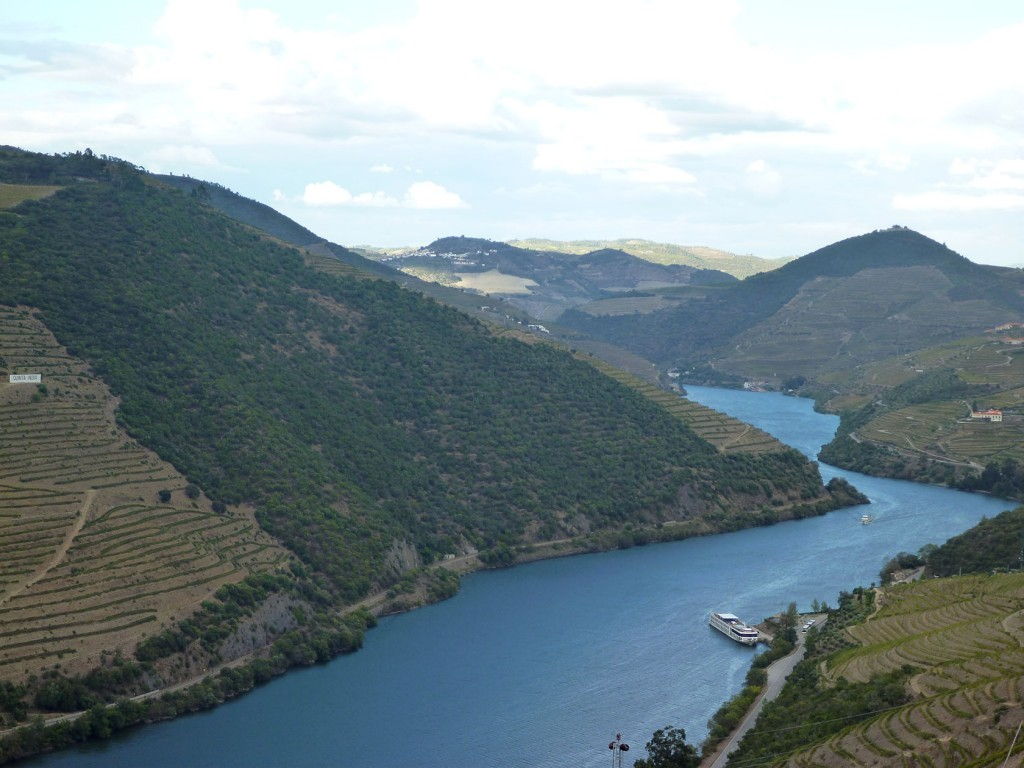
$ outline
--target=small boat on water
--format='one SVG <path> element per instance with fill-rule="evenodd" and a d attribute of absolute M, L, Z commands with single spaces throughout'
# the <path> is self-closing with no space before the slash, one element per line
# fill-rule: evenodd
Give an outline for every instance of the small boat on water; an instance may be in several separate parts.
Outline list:
<path fill-rule="evenodd" d="M 728 613 L 721 613 L 717 612 L 710 615 L 709 623 L 711 627 L 721 632 L 734 641 L 751 646 L 756 645 L 760 638 L 759 631 L 747 625 L 735 615 Z"/>
<path fill-rule="evenodd" d="M 860 518 L 860 522 L 863 526 L 874 522 L 874 518 L 869 514 L 863 514 Z"/>

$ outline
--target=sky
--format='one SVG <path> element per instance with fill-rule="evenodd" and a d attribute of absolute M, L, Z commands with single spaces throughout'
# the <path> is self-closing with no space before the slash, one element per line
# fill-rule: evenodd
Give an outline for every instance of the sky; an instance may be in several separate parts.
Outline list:
<path fill-rule="evenodd" d="M 977 262 L 1024 266 L 1024 4 L 1015 1 L 749 0 L 518 0 L 502 4 L 477 0 L 78 0 L 4 4 L 0 13 L 0 142 L 47 153 L 85 149 L 121 157 L 151 170 L 209 179 L 273 206 L 326 238 L 346 245 L 419 246 L 442 236 L 461 234 L 504 240 L 516 238 L 593 239 L 636 237 L 772 257 L 802 255 L 842 238 L 897 224 L 911 226 Z"/>

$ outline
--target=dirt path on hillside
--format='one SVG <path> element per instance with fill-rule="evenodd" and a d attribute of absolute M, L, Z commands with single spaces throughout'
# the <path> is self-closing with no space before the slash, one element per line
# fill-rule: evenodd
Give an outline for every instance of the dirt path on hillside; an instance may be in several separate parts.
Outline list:
<path fill-rule="evenodd" d="M 724 449 L 737 443 L 740 439 L 744 437 L 751 431 L 752 427 L 751 425 L 746 425 L 742 431 L 721 445 L 721 449 Z"/>
<path fill-rule="evenodd" d="M 65 558 L 76 537 L 81 531 L 88 517 L 89 511 L 98 491 L 91 489 L 86 491 L 82 505 L 76 518 L 60 545 L 50 559 L 25 580 L 8 593 L 0 598 L 0 606 L 32 586 L 39 581 L 50 571 L 62 562 Z"/>

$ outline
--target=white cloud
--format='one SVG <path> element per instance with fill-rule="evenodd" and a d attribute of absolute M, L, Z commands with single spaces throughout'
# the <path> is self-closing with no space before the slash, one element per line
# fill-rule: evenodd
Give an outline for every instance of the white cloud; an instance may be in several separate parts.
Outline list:
<path fill-rule="evenodd" d="M 275 202 L 282 202 L 287 200 L 287 197 L 281 189 L 275 188 L 272 193 L 272 197 Z"/>
<path fill-rule="evenodd" d="M 952 180 L 937 184 L 930 190 L 921 193 L 896 195 L 892 200 L 893 207 L 901 210 L 924 211 L 976 212 L 983 211 L 1014 211 L 1024 207 L 1024 158 L 1002 158 L 993 160 L 974 157 L 957 157 L 949 165 L 948 172 Z"/>
<path fill-rule="evenodd" d="M 312 206 L 464 205 L 466 201 L 449 190 L 406 192 L 404 183 L 384 184 L 405 168 L 413 179 L 442 179 L 453 188 L 481 190 L 472 207 L 481 216 L 498 205 L 482 191 L 548 181 L 570 186 L 552 207 L 524 201 L 513 215 L 536 220 L 587 210 L 594 226 L 612 228 L 605 203 L 619 192 L 654 201 L 685 193 L 704 196 L 683 223 L 714 220 L 729 226 L 736 189 L 770 199 L 784 188 L 793 218 L 845 218 L 871 229 L 890 203 L 976 210 L 1012 205 L 1024 188 L 1024 175 L 1008 161 L 1024 148 L 1024 24 L 986 28 L 976 14 L 960 33 L 920 24 L 911 45 L 881 28 L 877 37 L 836 26 L 833 39 L 777 39 L 748 25 L 756 0 L 639 0 L 630 4 L 567 0 L 525 0 L 505 6 L 468 0 L 421 0 L 386 14 L 388 22 L 365 22 L 376 14 L 348 13 L 343 7 L 330 17 L 276 3 L 277 13 L 260 9 L 263 0 L 161 0 L 162 13 L 147 44 L 92 44 L 73 26 L 39 40 L 0 32 L 0 97 L 19 108 L 0 111 L 3 141 L 51 152 L 89 146 L 152 165 L 210 168 L 220 154 L 256 174 L 301 172 L 322 179 L 330 167 L 361 168 L 382 176 L 309 191 Z M 779 4 L 779 22 L 799 27 L 806 10 Z M 669 222 L 678 212 L 654 202 L 645 221 Z M 625 211 L 614 212 L 622 227 L 638 226 Z M 1004 230 L 1023 235 L 1020 224 L 1007 215 Z M 260 179 L 258 190 L 285 185 L 279 179 Z M 292 202 L 307 195 L 285 187 Z M 746 168 L 755 157 L 766 165 Z M 1003 10 L 990 18 L 1014 18 Z"/>
<path fill-rule="evenodd" d="M 961 192 L 934 190 L 916 194 L 895 195 L 892 202 L 893 209 L 910 211 L 942 211 L 961 212 L 1002 211 L 1015 210 L 1024 208 L 1024 195 L 1007 193 L 972 194 Z"/>
<path fill-rule="evenodd" d="M 336 206 L 350 204 L 353 198 L 351 192 L 331 181 L 306 184 L 301 200 L 307 205 L 314 206 Z"/>
<path fill-rule="evenodd" d="M 1024 190 L 1024 158 L 1013 158 L 987 162 L 981 161 L 974 161 L 975 168 L 973 177 L 967 183 L 969 187 L 977 189 L 994 190 Z"/>
<path fill-rule="evenodd" d="M 166 145 L 147 153 L 146 158 L 148 167 L 157 172 L 165 172 L 187 170 L 195 168 L 206 168 L 223 169 L 227 168 L 208 147 L 189 145 Z"/>
<path fill-rule="evenodd" d="M 972 40 L 864 51 L 809 52 L 767 42 L 752 46 L 736 26 L 742 8 L 738 0 L 640 0 L 629 7 L 586 0 L 525 0 L 505 7 L 464 0 L 421 2 L 411 14 L 385 25 L 353 30 L 343 12 L 314 24 L 294 25 L 287 17 L 234 0 L 168 0 L 155 28 L 155 44 L 143 46 L 94 46 L 71 57 L 50 47 L 18 48 L 18 55 L 36 63 L 34 84 L 86 78 L 99 55 L 119 62 L 94 81 L 97 92 L 73 103 L 49 99 L 41 115 L 28 103 L 0 120 L 5 135 L 83 135 L 153 137 L 189 135 L 208 145 L 287 138 L 303 141 L 371 140 L 382 136 L 471 135 L 511 138 L 532 144 L 536 169 L 573 174 L 594 174 L 631 183 L 686 184 L 695 180 L 684 158 L 694 154 L 727 152 L 742 143 L 760 154 L 793 150 L 794 142 L 805 151 L 870 157 L 872 169 L 906 170 L 910 158 L 892 147 L 941 147 L 955 154 L 976 148 L 1013 146 L 1024 139 L 1022 121 L 1005 117 L 1024 91 L 1024 69 L 1016 65 L 1024 42 L 1024 24 L 998 29 Z M 133 114 L 134 126 L 115 123 L 114 114 Z M 47 68 L 59 58 L 59 75 Z"/>
<path fill-rule="evenodd" d="M 609 178 L 644 184 L 687 185 L 696 182 L 696 176 L 676 164 L 680 149 L 675 127 L 667 116 L 639 99 L 627 97 L 601 98 L 585 97 L 577 100 L 570 106 L 546 102 L 534 105 L 518 104 L 515 109 L 520 118 L 531 121 L 537 126 L 542 138 L 536 149 L 533 165 L 536 170 L 559 171 L 575 175 L 594 174 Z"/>
<path fill-rule="evenodd" d="M 398 205 L 398 201 L 381 191 L 373 192 L 365 192 L 353 195 L 349 190 L 336 184 L 332 180 L 307 184 L 302 195 L 302 202 L 309 206 L 317 207 L 340 206 L 388 207 Z"/>
<path fill-rule="evenodd" d="M 961 158 L 957 157 L 951 163 L 949 169 L 950 175 L 973 175 L 977 172 L 978 164 L 978 160 L 971 158 Z"/>
<path fill-rule="evenodd" d="M 352 197 L 352 204 L 360 206 L 375 207 L 389 207 L 399 205 L 398 200 L 381 191 L 363 192 Z"/>
<path fill-rule="evenodd" d="M 450 191 L 441 185 L 430 181 L 416 182 L 408 187 L 401 201 L 381 191 L 359 193 L 355 194 L 331 180 L 306 184 L 300 200 L 306 205 L 313 207 L 356 206 L 373 207 L 392 207 L 400 205 L 410 208 L 421 209 L 451 209 L 468 207 L 466 203 L 457 193 Z M 275 200 L 284 199 L 277 197 L 275 192 Z"/>
<path fill-rule="evenodd" d="M 782 175 L 763 159 L 758 159 L 749 163 L 745 170 L 744 183 L 748 190 L 760 197 L 771 198 L 778 196 L 782 185 Z"/>
<path fill-rule="evenodd" d="M 910 168 L 912 160 L 910 155 L 902 152 L 886 151 L 872 157 L 858 159 L 849 163 L 850 166 L 863 175 L 870 176 L 878 175 L 881 171 L 898 172 L 902 173 Z"/>
<path fill-rule="evenodd" d="M 411 208 L 424 209 L 451 209 L 468 207 L 464 200 L 456 193 L 449 191 L 443 186 L 430 181 L 415 182 L 409 186 L 404 197 L 404 205 Z"/>

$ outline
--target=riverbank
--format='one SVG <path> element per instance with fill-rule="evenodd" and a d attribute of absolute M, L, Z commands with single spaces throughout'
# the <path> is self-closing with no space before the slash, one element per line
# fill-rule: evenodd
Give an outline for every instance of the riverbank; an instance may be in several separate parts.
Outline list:
<path fill-rule="evenodd" d="M 1005 508 L 993 499 L 866 477 L 849 477 L 871 495 L 876 525 L 859 526 L 859 511 L 848 510 L 778 526 L 757 527 L 724 536 L 705 536 L 654 548 L 629 547 L 586 559 L 563 556 L 591 550 L 580 541 L 555 543 L 518 556 L 545 561 L 514 569 L 493 568 L 465 582 L 458 597 L 427 611 L 414 611 L 383 621 L 363 650 L 313 670 L 285 675 L 260 690 L 205 715 L 141 729 L 96 748 L 63 752 L 38 761 L 44 768 L 91 768 L 144 764 L 157 768 L 207 764 L 209 743 L 221 744 L 219 768 L 235 768 L 274 761 L 304 768 L 336 762 L 339 754 L 358 754 L 358 765 L 411 765 L 436 746 L 439 733 L 444 735 L 447 763 L 454 768 L 510 764 L 521 759 L 523 743 L 547 745 L 534 759 L 540 768 L 571 764 L 596 768 L 607 755 L 607 731 L 620 730 L 634 741 L 669 722 L 683 723 L 693 739 L 703 740 L 703 725 L 731 690 L 739 689 L 751 651 L 726 642 L 706 624 L 707 611 L 725 603 L 743 616 L 766 615 L 792 599 L 803 607 L 875 578 L 885 557 L 954 535 Z M 730 401 L 712 405 L 728 412 L 747 407 L 747 418 L 809 454 L 832 435 L 833 420 L 811 412 L 805 401 L 768 394 L 707 392 Z M 470 557 L 450 567 L 481 568 Z M 381 724 L 387 724 L 389 739 L 379 739 Z M 743 567 L 721 569 L 722 562 L 743 563 Z M 371 597 L 387 605 L 386 593 Z M 826 479 L 835 472 L 822 465 Z"/>
<path fill-rule="evenodd" d="M 361 632 L 357 643 L 342 643 L 326 658 L 274 653 L 279 641 L 204 669 L 201 673 L 156 689 L 88 709 L 49 717 L 37 715 L 28 724 L 0 731 L 0 764 L 96 739 L 105 739 L 125 728 L 162 721 L 186 714 L 209 709 L 248 692 L 293 668 L 325 661 L 339 653 L 353 652 L 362 646 Z M 812 504 L 792 504 L 770 510 L 751 510 L 747 518 L 726 517 L 715 523 L 704 518 L 684 521 L 668 521 L 652 526 L 600 532 L 583 537 L 547 541 L 516 548 L 509 562 L 487 563 L 475 552 L 442 561 L 437 567 L 462 575 L 486 568 L 508 567 L 540 560 L 675 541 L 814 516 L 867 500 L 846 483 L 829 483 L 827 495 Z M 365 612 L 376 617 L 405 612 L 437 601 L 421 578 L 408 596 L 395 595 L 393 590 L 381 590 L 340 611 L 347 619 Z M 367 628 L 374 625 L 368 618 L 357 618 L 357 622 Z"/>
<path fill-rule="evenodd" d="M 725 768 L 730 754 L 734 752 L 743 736 L 753 727 L 764 705 L 777 697 L 785 684 L 786 680 L 795 667 L 804 657 L 806 650 L 806 632 L 801 631 L 797 633 L 797 642 L 792 651 L 765 667 L 765 681 L 760 691 L 736 727 L 707 755 L 703 756 L 700 768 Z M 812 619 L 819 628 L 827 619 L 827 614 L 818 613 L 800 616 L 801 623 Z"/>
<path fill-rule="evenodd" d="M 362 633 L 354 644 L 343 643 L 327 658 L 280 654 L 277 641 L 221 663 L 210 665 L 195 675 L 149 691 L 83 710 L 50 716 L 35 714 L 28 723 L 0 731 L 0 764 L 94 740 L 105 739 L 126 728 L 168 720 L 183 714 L 207 710 L 244 694 L 297 667 L 321 663 L 341 653 L 351 653 L 362 647 Z M 731 518 L 714 523 L 706 519 L 664 522 L 657 525 L 600 532 L 583 537 L 552 540 L 515 548 L 511 562 L 486 563 L 476 551 L 442 561 L 436 567 L 462 575 L 485 569 L 504 568 L 543 560 L 713 535 L 825 514 L 836 509 L 867 501 L 849 484 L 831 483 L 828 495 L 814 504 L 794 504 L 772 509 L 768 516 L 761 510 L 752 510 L 744 521 Z M 377 617 L 395 615 L 436 602 L 421 578 L 409 594 L 395 595 L 393 590 L 381 590 L 341 610 L 338 615 L 354 627 L 371 628 Z"/>

